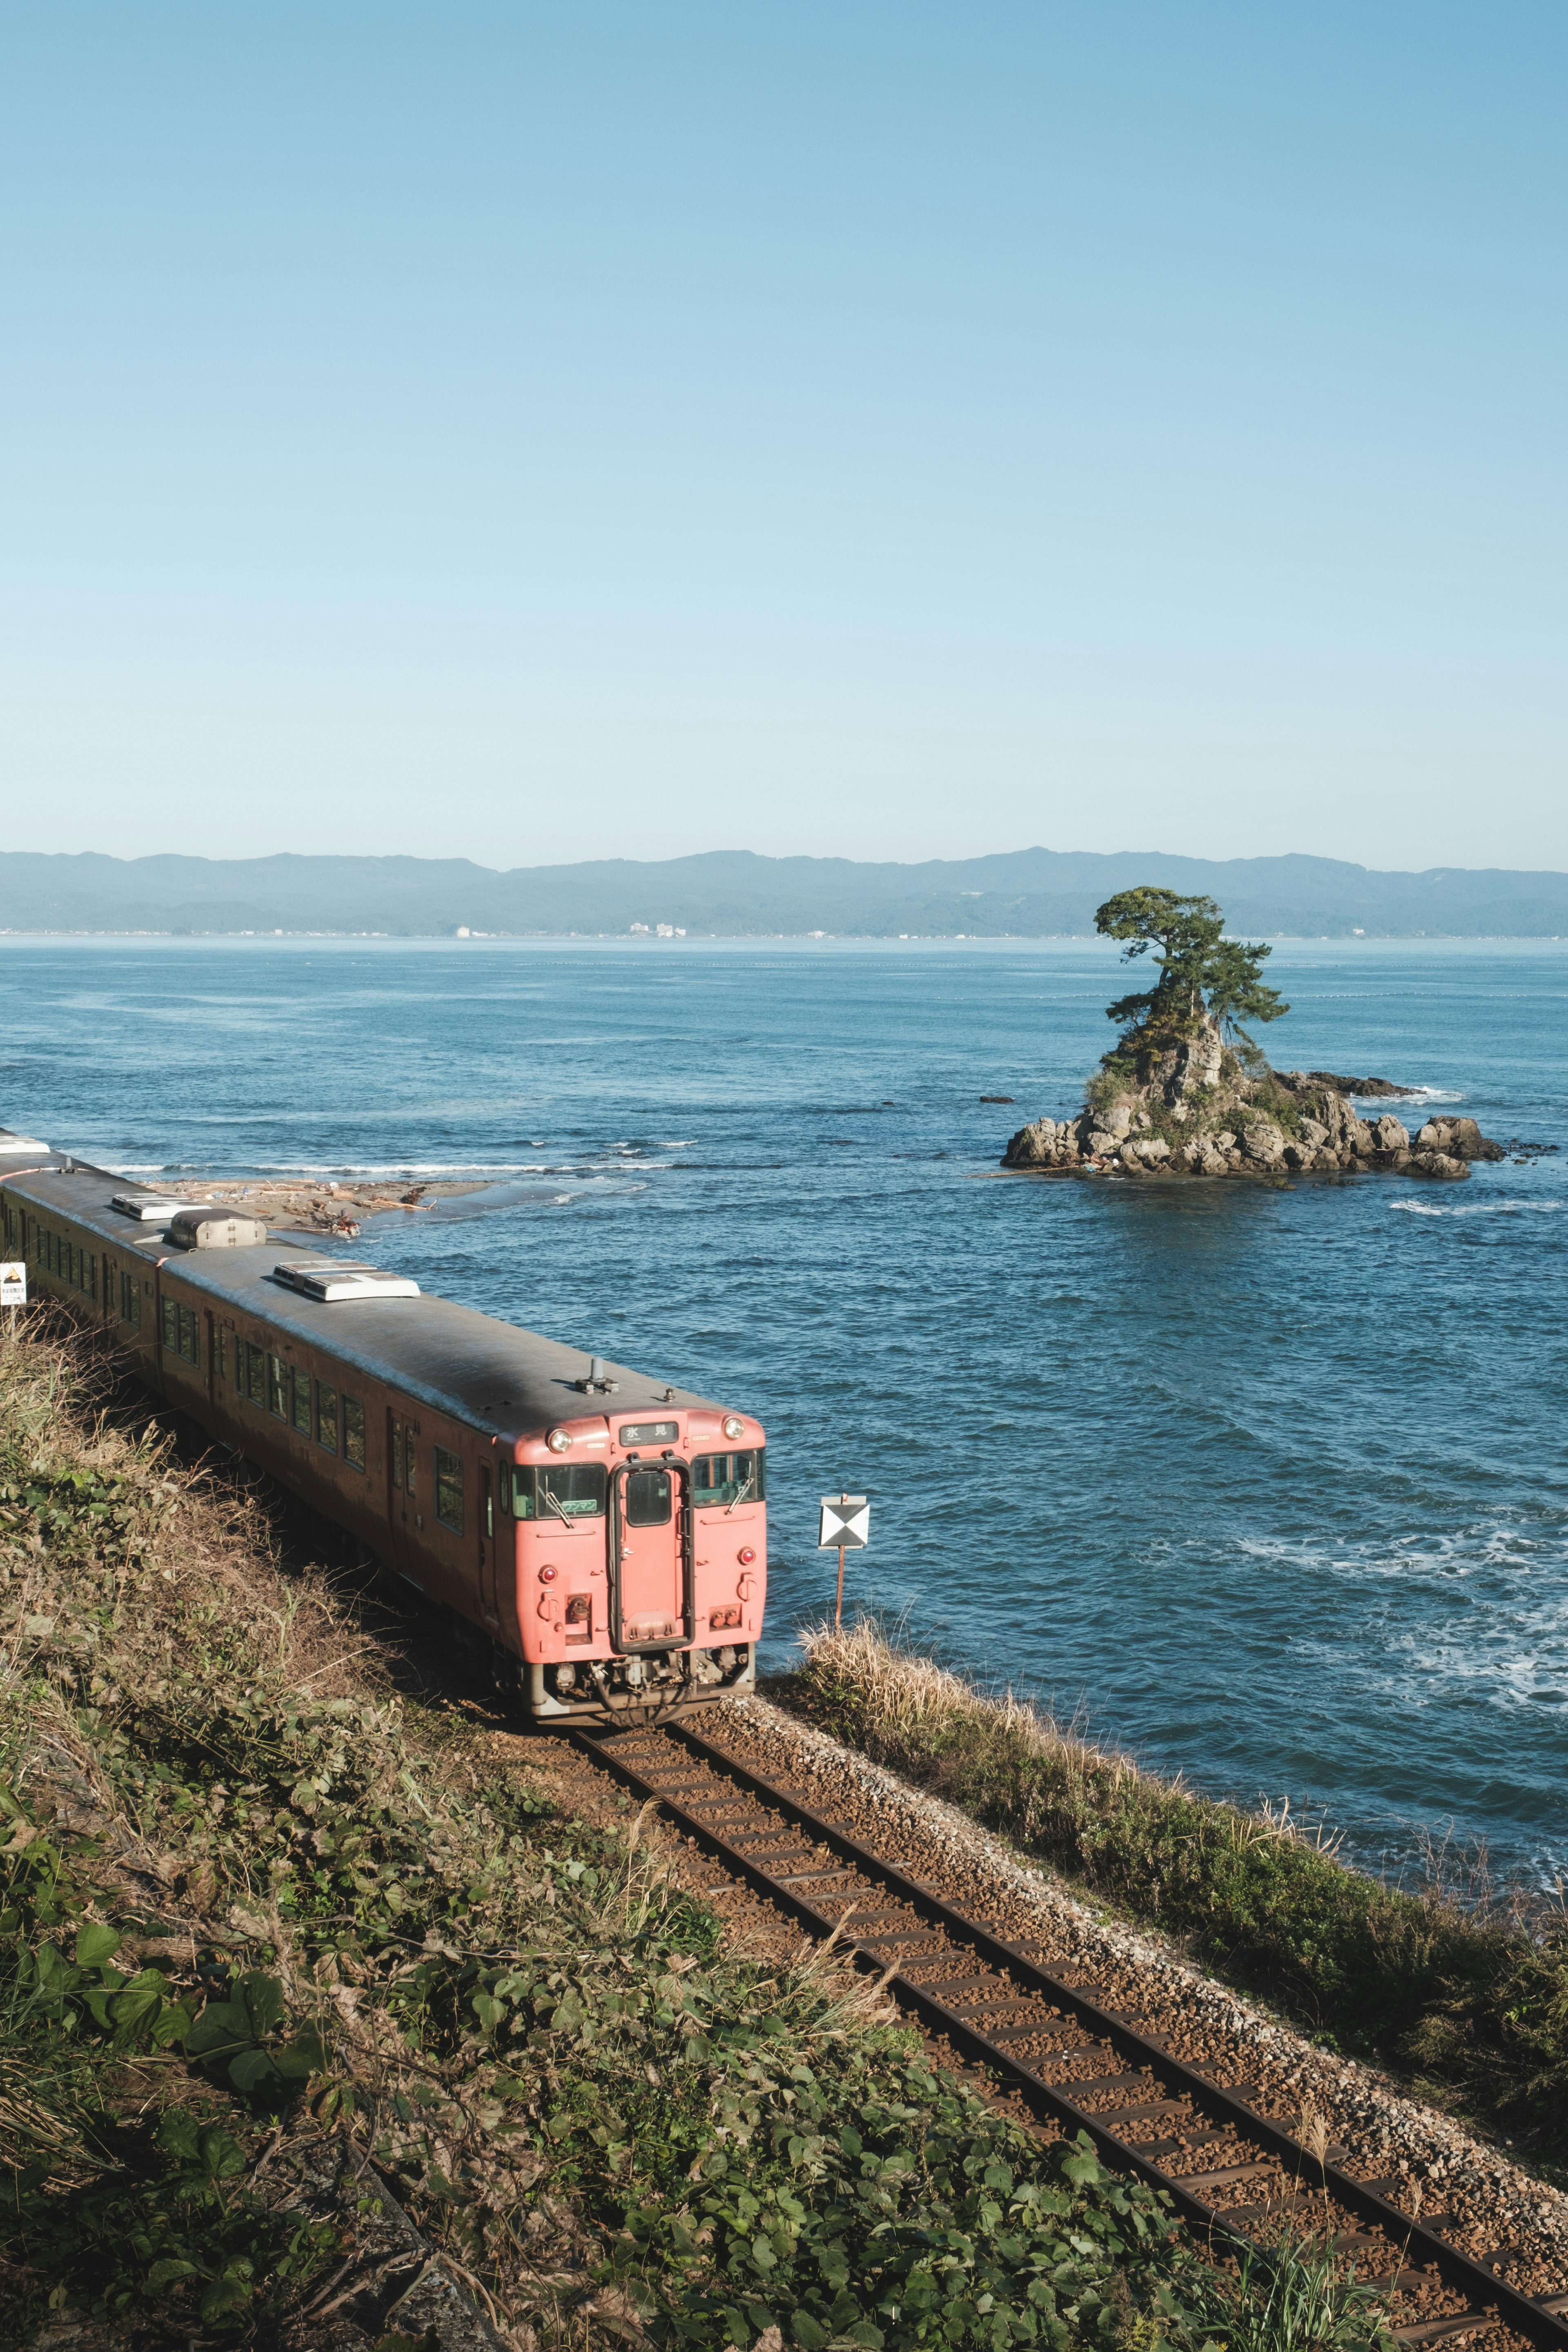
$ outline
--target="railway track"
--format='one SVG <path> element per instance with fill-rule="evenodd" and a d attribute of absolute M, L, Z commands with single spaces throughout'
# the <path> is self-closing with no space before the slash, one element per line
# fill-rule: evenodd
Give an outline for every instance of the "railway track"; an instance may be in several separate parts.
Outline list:
<path fill-rule="evenodd" d="M 691 1724 L 606 1736 L 574 1733 L 570 1743 L 595 1774 L 608 1773 L 635 1797 L 652 1803 L 721 1874 L 705 1891 L 746 1886 L 815 1935 L 837 1932 L 846 1955 L 886 1976 L 889 1993 L 961 2067 L 979 2070 L 1026 2115 L 1058 2131 L 1086 2132 L 1110 2164 L 1162 2189 L 1198 2239 L 1237 2249 L 1285 2227 L 1332 2241 L 1354 2259 L 1358 2275 L 1397 2290 L 1396 2339 L 1412 2347 L 1485 2341 L 1489 2352 L 1526 2345 L 1568 2352 L 1568 2291 L 1528 2292 L 1532 2258 L 1528 2247 L 1500 2246 L 1479 2257 L 1443 2235 L 1444 2213 L 1401 2209 L 1402 2180 L 1361 2180 L 1343 2168 L 1344 2149 L 1310 2147 L 1249 2104 L 1258 2084 L 1183 2061 L 1156 2021 L 1100 2004 L 1091 1986 L 1054 1971 L 1027 1943 L 1003 1939 L 989 1918 L 949 1901 L 932 1881 L 913 1877 L 785 1785 L 763 1777 Z"/>

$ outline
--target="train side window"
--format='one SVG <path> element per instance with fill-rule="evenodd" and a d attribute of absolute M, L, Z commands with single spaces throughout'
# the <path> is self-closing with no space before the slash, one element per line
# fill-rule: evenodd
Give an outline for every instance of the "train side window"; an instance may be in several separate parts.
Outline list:
<path fill-rule="evenodd" d="M 494 1530 L 493 1484 L 490 1473 L 488 1469 L 481 1469 L 481 1521 L 485 1536 L 493 1540 Z"/>
<path fill-rule="evenodd" d="M 550 1464 L 536 1471 L 532 1466 L 519 1466 L 514 1470 L 512 1506 L 515 1517 L 522 1520 L 602 1517 L 605 1511 L 606 1475 L 605 1465 L 584 1463 L 574 1465 Z"/>
<path fill-rule="evenodd" d="M 219 1381 L 226 1386 L 228 1378 L 227 1338 L 226 1331 L 221 1324 L 215 1324 L 213 1339 L 216 1374 Z"/>
<path fill-rule="evenodd" d="M 338 1452 L 339 1400 L 337 1391 L 324 1382 L 318 1382 L 316 1392 L 316 1433 L 318 1443 L 326 1450 L 334 1454 Z"/>
<path fill-rule="evenodd" d="M 265 1358 L 263 1350 L 254 1344 L 247 1343 L 247 1393 L 249 1402 L 258 1407 L 264 1409 L 266 1401 L 265 1371 Z"/>
<path fill-rule="evenodd" d="M 292 1412 L 292 1427 L 308 1437 L 311 1432 L 311 1381 L 308 1372 L 297 1367 L 291 1371 Z"/>
<path fill-rule="evenodd" d="M 401 1423 L 395 1419 L 392 1423 L 391 1441 L 391 1477 L 394 1487 L 401 1489 L 403 1482 L 404 1433 Z"/>
<path fill-rule="evenodd" d="M 463 1465 L 460 1456 L 437 1445 L 435 1454 L 436 1514 L 440 1523 L 459 1535 L 463 1532 L 464 1516 Z"/>
<path fill-rule="evenodd" d="M 363 1472 L 366 1465 L 364 1410 L 359 1401 L 345 1394 L 342 1399 L 342 1449 L 344 1461 Z"/>
<path fill-rule="evenodd" d="M 267 1393 L 268 1409 L 276 1417 L 286 1422 L 289 1418 L 287 1381 L 287 1368 L 280 1358 L 269 1353 L 267 1357 Z"/>
<path fill-rule="evenodd" d="M 161 1345 L 171 1352 L 178 1352 L 178 1312 L 175 1301 L 171 1297 L 164 1297 L 162 1302 Z"/>
<path fill-rule="evenodd" d="M 405 1490 L 410 1496 L 414 1496 L 416 1491 L 416 1431 L 411 1428 L 405 1432 L 405 1458 L 404 1467 Z"/>
<path fill-rule="evenodd" d="M 94 1251 L 88 1253 L 88 1282 L 89 1295 L 97 1303 L 99 1290 L 98 1278 L 98 1254 Z"/>
<path fill-rule="evenodd" d="M 140 1328 L 141 1319 L 141 1295 L 140 1281 L 136 1275 L 122 1272 L 120 1278 L 121 1298 L 121 1319 L 133 1328 Z"/>
<path fill-rule="evenodd" d="M 178 1352 L 183 1359 L 195 1366 L 199 1360 L 197 1316 L 195 1310 L 181 1306 L 178 1310 Z"/>
<path fill-rule="evenodd" d="M 728 1507 L 742 1499 L 751 1502 L 765 1499 L 764 1449 L 696 1457 L 692 1464 L 692 1501 L 695 1507 Z"/>

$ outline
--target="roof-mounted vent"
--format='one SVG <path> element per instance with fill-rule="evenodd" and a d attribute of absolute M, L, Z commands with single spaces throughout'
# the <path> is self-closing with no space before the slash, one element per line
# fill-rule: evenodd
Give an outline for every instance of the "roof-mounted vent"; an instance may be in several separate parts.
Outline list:
<path fill-rule="evenodd" d="M 169 1220 L 169 1238 L 179 1247 L 200 1250 L 262 1245 L 267 1240 L 267 1228 L 263 1222 L 220 1206 L 198 1205 L 184 1207 Z"/>
<path fill-rule="evenodd" d="M 111 1196 L 110 1205 L 115 1211 L 135 1221 L 167 1225 L 176 1216 L 195 1209 L 205 1210 L 205 1213 L 214 1213 L 211 1204 L 195 1204 L 184 1200 L 147 1194 L 128 1193 Z"/>
<path fill-rule="evenodd" d="M 417 1297 L 420 1294 L 417 1283 L 370 1265 L 342 1261 L 276 1264 L 274 1278 L 313 1300 L 331 1302 L 353 1299 Z"/>

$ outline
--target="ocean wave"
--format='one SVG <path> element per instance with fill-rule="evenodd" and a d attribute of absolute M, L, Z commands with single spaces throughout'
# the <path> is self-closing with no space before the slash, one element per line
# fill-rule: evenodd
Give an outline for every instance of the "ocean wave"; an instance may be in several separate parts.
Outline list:
<path fill-rule="evenodd" d="M 1388 1204 L 1391 1210 L 1432 1218 L 1448 1218 L 1500 1214 L 1539 1213 L 1556 1213 L 1566 1204 L 1561 1200 L 1544 1201 L 1505 1201 L 1442 1205 L 1423 1202 L 1398 1202 Z"/>

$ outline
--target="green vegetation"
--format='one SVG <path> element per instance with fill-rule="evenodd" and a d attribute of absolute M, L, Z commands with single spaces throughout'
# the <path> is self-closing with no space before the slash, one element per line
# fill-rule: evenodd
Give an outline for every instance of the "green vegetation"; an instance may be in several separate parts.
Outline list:
<path fill-rule="evenodd" d="M 1560 2158 L 1568 2147 L 1568 1914 L 1518 1899 L 1465 1900 L 1436 1884 L 1415 1894 L 1387 1886 L 1346 1866 L 1289 1821 L 1205 1799 L 1069 1737 L 1027 1706 L 988 1699 L 931 1661 L 890 1645 L 872 1624 L 837 1633 L 823 1627 L 810 1636 L 806 1669 L 779 1694 L 839 1738 L 955 1802 L 1138 1919 L 1164 1927 L 1223 1976 L 1264 1992 L 1331 2046 L 1398 2064 L 1426 2092 L 1522 2134 Z"/>
<path fill-rule="evenodd" d="M 752 2347 L 773 2329 L 804 2351 L 1187 2343 L 1180 2255 L 1157 2200 L 1107 2175 L 1087 2147 L 1030 2137 L 934 2067 L 868 1983 L 807 1945 L 783 1964 L 729 1936 L 712 1909 L 683 1893 L 630 1819 L 598 1829 L 560 1811 L 549 1780 L 470 1708 L 398 1697 L 354 1604 L 280 1551 L 279 1528 L 234 1474 L 186 1467 L 47 1311 L 35 1309 L 0 1347 L 0 2347 L 28 2344 L 48 2313 L 92 2314 L 133 2345 L 293 2341 L 362 2316 L 346 2299 L 376 2212 L 395 2195 L 442 2263 L 515 2346 Z M 404 2345 L 396 2311 L 367 2315 L 365 2343 Z M 353 2184 L 322 2201 L 304 2190 L 340 2173 Z"/>
<path fill-rule="evenodd" d="M 1192 1036 L 1207 1016 L 1221 1035 L 1245 1034 L 1243 1020 L 1270 1023 L 1290 1009 L 1277 992 L 1261 982 L 1261 966 L 1272 951 L 1267 944 L 1225 938 L 1223 913 L 1215 899 L 1144 886 L 1117 893 L 1098 908 L 1094 921 L 1100 934 L 1126 942 L 1124 962 L 1157 950 L 1158 979 L 1152 990 L 1126 994 L 1107 1008 L 1107 1015 L 1124 1030 L 1114 1052 L 1123 1059 L 1152 1051 L 1165 1051 Z"/>

